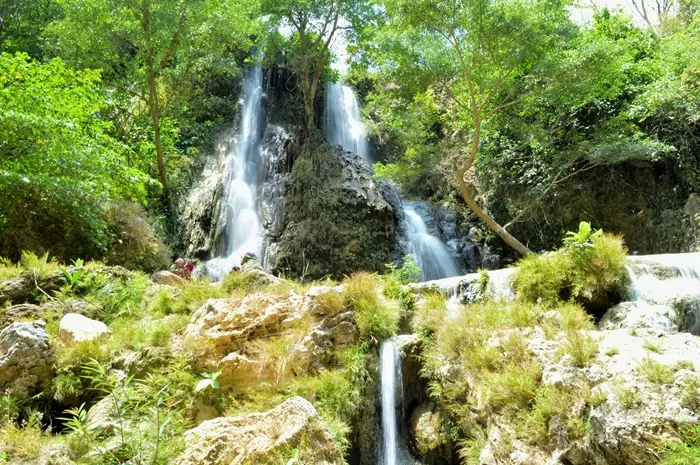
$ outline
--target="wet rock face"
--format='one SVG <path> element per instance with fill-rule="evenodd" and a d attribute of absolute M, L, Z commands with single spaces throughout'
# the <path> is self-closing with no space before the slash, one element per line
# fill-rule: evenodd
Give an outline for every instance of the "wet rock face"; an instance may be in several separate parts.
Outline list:
<path fill-rule="evenodd" d="M 291 182 L 290 163 L 294 141 L 293 135 L 282 126 L 267 126 L 261 142 L 260 155 L 263 163 L 260 175 L 261 182 L 258 188 L 258 210 L 263 234 L 262 261 L 267 269 L 275 268 L 277 263 L 277 244 L 281 239 L 284 229 L 287 207 L 287 193 Z"/>
<path fill-rule="evenodd" d="M 348 152 L 343 152 L 326 144 L 320 143 L 299 156 L 295 162 L 288 191 L 284 231 L 274 246 L 276 259 L 270 270 L 294 276 L 303 276 L 315 278 L 331 275 L 339 277 L 360 269 L 366 270 L 383 271 L 385 263 L 389 261 L 394 248 L 396 235 L 394 210 L 384 198 L 378 184 L 373 180 L 371 170 L 358 156 Z"/>
<path fill-rule="evenodd" d="M 222 374 L 219 378 L 223 388 L 233 385 L 240 386 L 252 385 L 259 382 L 280 382 L 289 377 L 318 372 L 322 367 L 334 364 L 334 353 L 338 350 L 353 344 L 358 336 L 353 313 L 336 309 L 326 309 L 318 305 L 318 296 L 327 292 L 338 292 L 333 288 L 320 287 L 311 289 L 305 297 L 292 292 L 278 296 L 254 294 L 241 299 L 211 299 L 193 315 L 191 323 L 185 328 L 182 347 L 194 346 L 193 363 L 195 370 L 210 372 L 221 370 Z"/>
<path fill-rule="evenodd" d="M 53 375 L 53 370 L 52 366 L 53 358 L 49 343 L 49 338 L 46 332 L 46 324 L 42 321 L 33 321 L 35 322 L 14 323 L 0 331 L 0 392 L 5 392 L 16 397 L 25 398 L 41 390 L 44 381 Z"/>
<path fill-rule="evenodd" d="M 177 462 L 182 465 L 195 465 L 204 464 L 217 465 L 244 464 L 275 465 L 287 462 L 293 449 L 299 449 L 300 460 L 304 463 L 319 465 L 340 465 L 344 463 L 343 456 L 335 443 L 332 434 L 318 422 L 316 409 L 305 399 L 300 397 L 293 397 L 273 409 L 266 412 L 237 417 L 221 417 L 206 421 L 185 434 L 186 449 Z"/>
<path fill-rule="evenodd" d="M 235 131 L 231 130 L 224 133 L 218 143 L 214 154 L 208 158 L 199 178 L 189 190 L 187 194 L 181 198 L 176 208 L 177 226 L 177 236 L 180 242 L 180 248 L 187 257 L 209 258 L 215 250 L 218 242 L 223 233 L 224 228 L 222 211 L 224 207 L 223 202 L 223 196 L 224 184 L 229 175 L 227 155 L 235 145 Z"/>

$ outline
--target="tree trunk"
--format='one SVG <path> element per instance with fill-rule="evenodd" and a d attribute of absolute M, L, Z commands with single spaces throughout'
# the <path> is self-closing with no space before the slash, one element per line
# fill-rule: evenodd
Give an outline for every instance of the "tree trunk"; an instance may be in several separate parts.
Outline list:
<path fill-rule="evenodd" d="M 163 197 L 167 200 L 169 192 L 168 187 L 162 142 L 161 139 L 160 112 L 160 108 L 155 77 L 149 72 L 148 82 L 149 90 L 149 107 L 152 119 L 154 134 L 154 143 L 156 148 L 158 169 L 160 179 L 163 189 Z"/>
<path fill-rule="evenodd" d="M 460 190 L 462 197 L 472 211 L 493 231 L 497 234 L 512 248 L 522 255 L 527 255 L 532 253 L 528 248 L 496 222 L 491 216 L 479 207 L 472 197 L 464 178 L 466 171 L 459 168 L 455 170 L 455 174 Z"/>

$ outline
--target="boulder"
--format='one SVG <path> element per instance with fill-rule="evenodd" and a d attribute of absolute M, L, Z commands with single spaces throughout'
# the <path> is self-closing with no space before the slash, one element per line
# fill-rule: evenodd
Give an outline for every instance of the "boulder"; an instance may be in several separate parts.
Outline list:
<path fill-rule="evenodd" d="M 0 392 L 5 392 L 16 397 L 25 398 L 41 390 L 45 380 L 52 376 L 53 372 L 52 364 L 53 358 L 45 323 L 41 320 L 32 322 L 13 323 L 0 332 Z"/>
<path fill-rule="evenodd" d="M 96 402 L 88 411 L 86 419 L 86 424 L 88 428 L 94 431 L 99 435 L 104 435 L 108 436 L 113 434 L 117 425 L 114 420 L 116 408 L 115 398 L 109 395 Z"/>
<path fill-rule="evenodd" d="M 316 410 L 305 398 L 293 397 L 269 411 L 236 417 L 221 417 L 206 421 L 185 433 L 186 450 L 176 462 L 181 465 L 241 465 L 245 464 L 268 465 L 276 465 L 287 462 L 293 449 L 298 449 L 301 463 L 320 465 L 341 465 L 345 463 L 342 455 L 331 434 L 318 420 Z"/>
<path fill-rule="evenodd" d="M 316 372 L 326 365 L 333 363 L 336 351 L 355 342 L 358 335 L 353 312 L 319 307 L 316 303 L 320 291 L 316 290 L 305 296 L 301 296 L 292 291 L 284 295 L 272 295 L 254 294 L 238 299 L 211 299 L 195 312 L 189 325 L 185 328 L 179 350 L 188 350 L 193 358 L 194 370 L 208 372 L 222 370 L 219 380 L 223 388 L 230 385 L 245 386 L 264 381 L 280 381 L 289 376 Z M 325 292 L 338 292 L 331 288 L 325 288 Z M 283 348 L 284 356 L 278 355 Z M 184 349 L 193 346 L 194 350 Z"/>
<path fill-rule="evenodd" d="M 34 320 L 40 318 L 42 313 L 42 306 L 31 304 L 24 304 L 20 304 L 14 305 L 5 309 L 0 309 L 0 329 L 4 328 L 12 323 L 22 320 Z"/>
<path fill-rule="evenodd" d="M 321 278 L 328 275 L 341 276 L 360 269 L 380 272 L 384 270 L 394 248 L 396 235 L 394 210 L 382 195 L 379 185 L 373 178 L 371 169 L 359 156 L 322 143 L 308 143 L 311 149 L 303 151 L 295 161 L 286 200 L 284 231 L 274 246 L 275 258 L 271 272 L 310 278 Z"/>
<path fill-rule="evenodd" d="M 90 319 L 82 315 L 75 313 L 68 313 L 61 319 L 59 327 L 59 338 L 65 345 L 71 345 L 83 342 L 96 340 L 109 337 L 112 331 L 102 322 Z"/>
<path fill-rule="evenodd" d="M 169 271 L 164 270 L 160 271 L 157 271 L 152 274 L 150 278 L 151 282 L 158 285 L 178 287 L 184 285 L 186 282 L 186 280 L 179 276 Z"/>
<path fill-rule="evenodd" d="M 153 346 L 147 347 L 135 352 L 130 352 L 120 356 L 114 360 L 113 364 L 114 368 L 125 371 L 130 376 L 137 378 L 142 378 L 156 369 L 168 364 L 172 357 L 169 349 L 164 347 Z"/>
<path fill-rule="evenodd" d="M 414 409 L 410 416 L 409 425 L 410 432 L 416 448 L 422 457 L 432 464 L 431 457 L 441 458 L 447 460 L 451 455 L 452 446 L 446 421 L 442 413 L 438 407 L 430 401 L 419 405 Z"/>

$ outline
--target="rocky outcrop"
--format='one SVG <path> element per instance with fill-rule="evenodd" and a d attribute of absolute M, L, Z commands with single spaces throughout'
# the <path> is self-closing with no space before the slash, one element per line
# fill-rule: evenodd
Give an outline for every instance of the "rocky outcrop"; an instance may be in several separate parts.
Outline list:
<path fill-rule="evenodd" d="M 212 299 L 195 312 L 189 325 L 185 328 L 181 348 L 196 347 L 192 352 L 194 368 L 199 371 L 223 371 L 219 379 L 223 388 L 234 384 L 239 387 L 263 381 L 282 382 L 286 377 L 317 372 L 323 365 L 333 364 L 336 351 L 355 342 L 358 335 L 352 312 L 319 304 L 319 296 L 327 292 L 338 292 L 332 288 L 312 288 L 304 297 L 292 291 L 284 295 L 271 295 L 255 294 L 239 299 Z"/>
<path fill-rule="evenodd" d="M 27 271 L 18 276 L 5 281 L 0 282 L 0 306 L 9 302 L 10 304 L 31 303 L 38 303 L 39 296 L 44 295 L 42 291 L 50 295 L 66 283 L 63 274 L 59 271 L 54 272 L 44 275 L 37 274 Z"/>
<path fill-rule="evenodd" d="M 291 458 L 293 449 L 298 449 L 300 462 L 317 465 L 340 465 L 344 463 L 343 457 L 331 434 L 319 421 L 316 410 L 305 398 L 293 397 L 273 409 L 263 413 L 258 413 L 237 417 L 222 417 L 206 421 L 185 434 L 186 450 L 177 461 L 180 465 L 197 465 L 201 464 L 218 465 L 276 465 L 287 462 Z"/>
<path fill-rule="evenodd" d="M 113 361 L 114 368 L 124 371 L 127 375 L 132 376 L 138 379 L 144 377 L 156 369 L 168 364 L 172 357 L 170 350 L 164 347 L 153 346 L 144 348 L 136 352 L 129 352 L 117 358 Z"/>
<path fill-rule="evenodd" d="M 230 173 L 228 169 L 230 159 L 228 158 L 233 152 L 236 142 L 236 133 L 234 128 L 222 134 L 216 146 L 216 152 L 207 159 L 206 163 L 198 180 L 180 200 L 177 206 L 177 235 L 183 255 L 188 257 L 209 258 L 212 254 L 224 230 L 223 217 L 222 212 L 224 208 L 223 196 L 224 184 Z"/>
<path fill-rule="evenodd" d="M 394 210 L 384 198 L 378 184 L 374 181 L 370 167 L 354 154 L 318 142 L 302 154 L 295 161 L 288 190 L 284 230 L 275 246 L 276 261 L 271 270 L 289 275 L 319 278 L 327 275 L 340 276 L 362 269 L 367 270 L 383 271 L 385 263 L 390 260 L 396 237 Z"/>
<path fill-rule="evenodd" d="M 412 411 L 409 421 L 409 430 L 414 443 L 415 448 L 424 463 L 447 463 L 451 462 L 453 445 L 449 435 L 449 431 L 447 419 L 439 408 L 433 402 L 427 402 L 419 405 Z"/>
<path fill-rule="evenodd" d="M 98 340 L 108 338 L 112 333 L 110 329 L 102 322 L 90 319 L 82 315 L 74 313 L 68 313 L 61 319 L 59 327 L 59 339 L 66 345 L 74 345 L 78 343 Z"/>
<path fill-rule="evenodd" d="M 53 375 L 52 363 L 53 359 L 45 324 L 42 320 L 33 322 L 14 323 L 0 331 L 0 392 L 5 392 L 16 397 L 25 398 L 41 390 L 44 381 Z"/>

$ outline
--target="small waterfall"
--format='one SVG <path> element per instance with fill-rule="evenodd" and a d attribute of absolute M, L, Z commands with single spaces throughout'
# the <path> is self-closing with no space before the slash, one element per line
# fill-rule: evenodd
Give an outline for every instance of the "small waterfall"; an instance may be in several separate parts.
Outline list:
<path fill-rule="evenodd" d="M 398 351 L 391 340 L 385 340 L 380 347 L 381 407 L 382 441 L 380 465 L 403 465 L 407 464 L 405 449 L 401 438 L 399 421 L 403 416 L 403 384 L 401 370 L 401 361 Z"/>
<path fill-rule="evenodd" d="M 438 238 L 430 234 L 424 220 L 416 210 L 414 204 L 408 202 L 404 202 L 404 209 L 406 216 L 409 247 L 409 252 L 415 256 L 417 264 L 421 270 L 421 281 L 428 281 L 446 278 L 460 275 L 460 269 L 455 260 L 448 250 L 445 244 Z"/>
<path fill-rule="evenodd" d="M 343 149 L 359 155 L 366 163 L 371 164 L 368 141 L 366 135 L 365 129 L 360 117 L 360 109 L 358 101 L 353 90 L 349 87 L 340 83 L 327 82 L 326 86 L 324 120 L 324 131 L 329 142 L 335 145 L 340 145 Z"/>
<path fill-rule="evenodd" d="M 623 318 L 643 324 L 653 323 L 651 327 L 663 327 L 694 334 L 700 334 L 700 253 L 691 253 L 687 254 L 666 254 L 630 257 L 627 269 L 631 280 L 627 308 L 629 313 L 619 316 L 613 313 L 609 317 L 603 316 L 603 325 L 615 324 L 615 319 Z"/>

